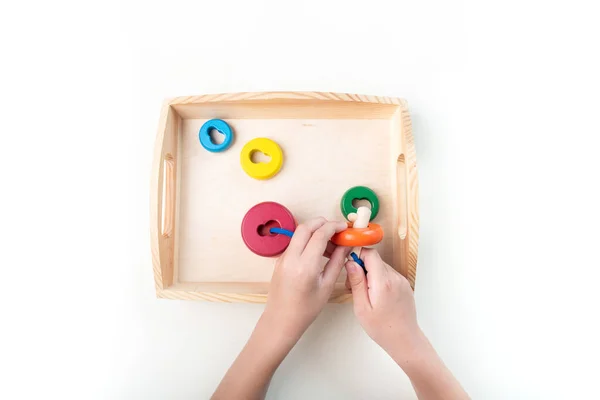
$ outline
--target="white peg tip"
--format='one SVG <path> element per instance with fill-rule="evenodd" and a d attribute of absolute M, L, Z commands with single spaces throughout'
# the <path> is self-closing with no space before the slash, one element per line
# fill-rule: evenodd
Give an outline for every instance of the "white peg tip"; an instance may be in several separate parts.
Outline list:
<path fill-rule="evenodd" d="M 371 214 L 371 210 L 367 207 L 362 206 L 357 209 L 357 217 L 353 224 L 354 229 L 355 228 L 366 228 L 368 225 L 370 220 Z"/>

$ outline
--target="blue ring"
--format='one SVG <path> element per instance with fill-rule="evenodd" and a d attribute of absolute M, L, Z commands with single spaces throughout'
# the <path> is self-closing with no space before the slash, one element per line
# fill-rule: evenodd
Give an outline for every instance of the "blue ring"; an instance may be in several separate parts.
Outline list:
<path fill-rule="evenodd" d="M 211 152 L 221 152 L 227 149 L 231 144 L 233 140 L 233 133 L 229 125 L 225 121 L 218 119 L 213 119 L 204 123 L 201 128 L 199 132 L 199 139 L 202 146 L 207 150 Z M 210 136 L 210 130 L 215 129 L 224 135 L 225 137 L 224 141 L 220 144 L 213 143 Z"/>

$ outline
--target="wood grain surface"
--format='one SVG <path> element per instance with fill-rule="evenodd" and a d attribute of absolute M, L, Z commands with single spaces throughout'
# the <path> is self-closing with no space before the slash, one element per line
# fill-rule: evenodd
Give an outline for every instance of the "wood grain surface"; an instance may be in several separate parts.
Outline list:
<path fill-rule="evenodd" d="M 408 278 L 414 289 L 418 247 L 418 184 L 416 158 L 410 115 L 405 101 L 397 98 L 334 93 L 306 92 L 264 93 L 237 93 L 182 97 L 168 100 L 162 107 L 156 141 L 151 179 L 151 248 L 157 296 L 161 298 L 232 302 L 265 302 L 275 260 L 254 255 L 244 246 L 239 232 L 242 218 L 250 207 L 261 201 L 278 201 L 292 211 L 298 223 L 318 215 L 340 220 L 339 200 L 347 188 L 357 185 L 370 186 L 378 195 L 382 207 L 376 221 L 384 228 L 385 238 L 377 247 L 384 260 Z M 279 143 L 284 152 L 284 164 L 280 173 L 270 180 L 257 181 L 245 175 L 239 163 L 239 153 L 244 144 L 253 137 L 268 137 Z M 231 147 L 222 153 L 209 153 L 199 145 L 198 131 L 203 123 L 210 118 L 224 119 L 233 129 L 235 138 Z M 347 302 L 352 296 L 344 286 L 342 273 L 329 302 Z M 348 163 L 348 154 L 358 146 L 363 153 L 363 163 Z M 201 212 L 210 209 L 210 215 Z"/>

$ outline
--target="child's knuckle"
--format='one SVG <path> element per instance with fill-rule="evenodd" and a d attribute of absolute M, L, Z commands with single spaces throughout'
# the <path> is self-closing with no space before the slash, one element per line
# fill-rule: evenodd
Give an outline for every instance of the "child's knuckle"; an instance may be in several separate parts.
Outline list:
<path fill-rule="evenodd" d="M 323 230 L 319 229 L 320 230 L 315 231 L 313 235 L 313 238 L 316 240 L 322 241 L 323 240 L 326 238 L 325 232 Z"/>
<path fill-rule="evenodd" d="M 395 286 L 393 281 L 391 279 L 387 278 L 386 278 L 383 283 L 383 286 L 384 290 L 388 292 L 393 291 L 394 287 Z"/>

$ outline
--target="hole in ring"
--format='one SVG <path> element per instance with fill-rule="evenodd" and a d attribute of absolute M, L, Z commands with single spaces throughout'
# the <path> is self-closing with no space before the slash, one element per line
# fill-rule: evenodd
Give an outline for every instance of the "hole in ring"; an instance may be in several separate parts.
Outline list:
<path fill-rule="evenodd" d="M 268 163 L 271 161 L 271 157 L 267 154 L 259 150 L 252 150 L 250 154 L 250 160 L 254 163 L 256 164 L 261 163 Z"/>
<path fill-rule="evenodd" d="M 372 206 L 370 202 L 366 199 L 353 199 L 352 202 L 352 206 L 358 209 L 358 208 L 362 206 L 372 209 Z"/>
<path fill-rule="evenodd" d="M 210 128 L 208 133 L 209 133 L 210 140 L 213 144 L 217 145 L 222 144 L 225 140 L 225 134 L 224 134 L 217 129 L 215 128 Z"/>
<path fill-rule="evenodd" d="M 279 222 L 278 222 L 274 220 L 270 220 L 263 224 L 258 226 L 257 228 L 257 232 L 261 237 L 268 236 L 276 236 L 276 234 L 270 233 L 270 229 L 273 228 L 282 228 L 282 227 Z"/>

